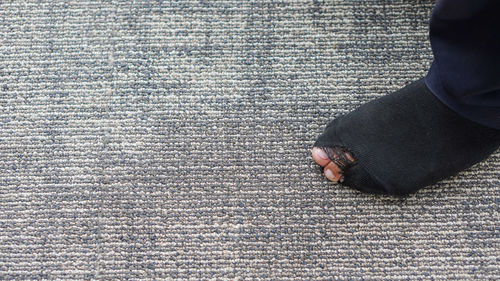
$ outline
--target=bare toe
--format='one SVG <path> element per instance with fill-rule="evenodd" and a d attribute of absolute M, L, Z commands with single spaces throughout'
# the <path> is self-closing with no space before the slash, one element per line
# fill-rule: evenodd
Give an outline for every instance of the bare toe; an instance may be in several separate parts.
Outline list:
<path fill-rule="evenodd" d="M 315 146 L 312 150 L 312 156 L 314 161 L 319 165 L 323 167 L 325 167 L 328 163 L 332 162 L 331 161 L 326 153 L 323 149 L 316 147 Z"/>
<path fill-rule="evenodd" d="M 341 169 L 333 162 L 330 162 L 329 164 L 324 167 L 324 175 L 331 181 L 337 182 L 343 180 L 343 173 Z"/>

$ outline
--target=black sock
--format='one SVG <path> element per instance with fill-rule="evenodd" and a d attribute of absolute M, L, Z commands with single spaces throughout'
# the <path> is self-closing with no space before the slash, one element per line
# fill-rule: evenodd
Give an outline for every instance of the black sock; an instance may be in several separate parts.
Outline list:
<path fill-rule="evenodd" d="M 348 114 L 332 121 L 313 146 L 322 148 L 335 147 L 343 147 L 348 149 L 356 160 L 356 164 L 349 167 L 344 171 L 344 184 L 365 192 L 404 195 L 453 175 L 486 158 L 500 146 L 500 130 L 485 127 L 460 116 L 442 103 L 425 86 L 422 78 L 400 90 L 367 103 Z"/>

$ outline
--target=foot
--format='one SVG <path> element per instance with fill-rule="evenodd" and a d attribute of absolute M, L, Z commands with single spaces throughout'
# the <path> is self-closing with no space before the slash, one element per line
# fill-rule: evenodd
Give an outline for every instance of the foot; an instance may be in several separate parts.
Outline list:
<path fill-rule="evenodd" d="M 324 174 L 329 180 L 341 183 L 365 192 L 404 195 L 414 192 L 421 188 L 453 175 L 488 157 L 500 146 L 500 131 L 485 127 L 460 116 L 439 101 L 427 88 L 421 79 L 396 92 L 367 103 L 350 113 L 331 122 L 316 142 L 312 151 L 312 156 L 315 162 L 324 168 Z"/>

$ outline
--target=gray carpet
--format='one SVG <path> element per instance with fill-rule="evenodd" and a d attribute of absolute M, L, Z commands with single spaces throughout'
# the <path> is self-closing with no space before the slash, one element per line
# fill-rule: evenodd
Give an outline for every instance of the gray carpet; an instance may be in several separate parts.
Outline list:
<path fill-rule="evenodd" d="M 427 36 L 427 21 L 433 3 L 426 1 L 282 1 L 272 0 L 250 1 L 144 1 L 1 1 L 0 15 L 0 279 L 243 279 L 305 280 L 348 279 L 385 280 L 478 279 L 499 279 L 499 217 L 500 155 L 496 152 L 487 161 L 405 199 L 367 195 L 327 182 L 309 156 L 312 143 L 328 121 L 424 75 L 432 59 Z"/>

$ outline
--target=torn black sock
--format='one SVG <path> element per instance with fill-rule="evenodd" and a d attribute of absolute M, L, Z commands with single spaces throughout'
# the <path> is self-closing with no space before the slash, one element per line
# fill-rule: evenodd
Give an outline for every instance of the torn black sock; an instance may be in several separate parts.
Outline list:
<path fill-rule="evenodd" d="M 422 78 L 400 90 L 367 103 L 348 114 L 332 121 L 313 146 L 323 148 L 340 147 L 347 148 L 357 162 L 344 170 L 344 184 L 362 191 L 373 193 L 387 193 L 397 195 L 405 195 L 449 177 L 485 159 L 500 146 L 500 130 L 485 127 L 462 117 L 447 107 L 430 92 L 425 85 Z"/>

